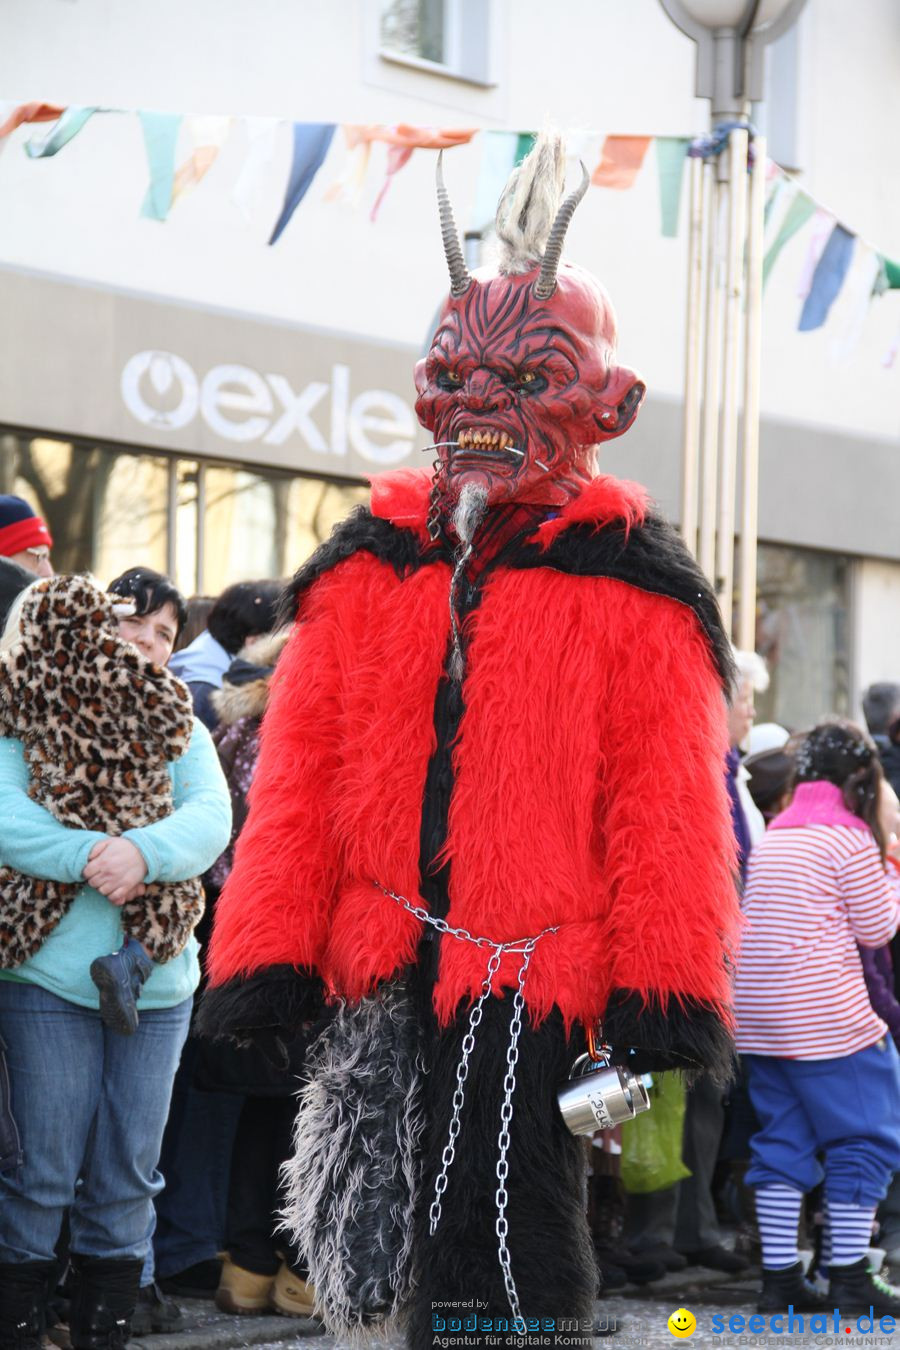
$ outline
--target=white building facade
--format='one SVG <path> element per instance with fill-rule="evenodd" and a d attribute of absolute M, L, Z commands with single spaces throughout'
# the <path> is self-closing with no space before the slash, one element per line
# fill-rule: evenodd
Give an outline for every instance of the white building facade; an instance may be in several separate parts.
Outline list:
<path fill-rule="evenodd" d="M 127 110 L 96 115 L 57 157 L 32 160 L 21 149 L 35 127 L 14 131 L 0 158 L 0 489 L 38 497 L 63 539 L 61 565 L 94 567 L 102 577 L 141 561 L 170 570 L 187 592 L 213 592 L 235 578 L 289 572 L 363 492 L 365 474 L 423 459 L 412 407 L 412 369 L 446 285 L 433 199 L 434 153 L 418 149 L 393 178 L 373 224 L 369 217 L 386 175 L 386 146 L 375 144 L 354 203 L 354 158 L 339 127 L 322 168 L 280 240 L 267 246 L 289 171 L 292 121 L 531 131 L 549 122 L 569 131 L 572 150 L 596 157 L 605 133 L 688 137 L 708 130 L 708 106 L 692 97 L 694 50 L 653 0 L 265 0 L 5 0 L 0 99 Z M 796 727 L 826 712 L 852 710 L 869 680 L 900 677 L 900 574 L 898 400 L 899 369 L 883 364 L 900 326 L 900 290 L 874 300 L 855 345 L 849 344 L 851 276 L 824 329 L 799 334 L 797 284 L 811 240 L 802 230 L 784 249 L 767 287 L 764 314 L 760 515 L 760 644 L 775 675 L 763 712 Z M 772 49 L 766 124 L 771 152 L 847 227 L 890 255 L 900 256 L 900 199 L 893 129 L 900 119 L 900 37 L 894 0 L 809 0 L 796 29 Z M 653 149 L 631 191 L 591 190 L 573 220 L 566 251 L 605 281 L 620 315 L 620 357 L 647 379 L 649 398 L 632 431 L 605 451 L 604 468 L 645 482 L 671 516 L 678 511 L 686 256 L 685 202 L 678 237 L 662 237 Z M 149 173 L 137 109 L 183 114 L 182 160 L 191 117 L 233 118 L 208 176 L 174 205 L 165 224 L 140 216 Z M 445 172 L 462 228 L 476 227 L 483 144 L 479 136 L 445 155 Z M 234 194 L 261 118 L 284 120 L 245 214 Z"/>

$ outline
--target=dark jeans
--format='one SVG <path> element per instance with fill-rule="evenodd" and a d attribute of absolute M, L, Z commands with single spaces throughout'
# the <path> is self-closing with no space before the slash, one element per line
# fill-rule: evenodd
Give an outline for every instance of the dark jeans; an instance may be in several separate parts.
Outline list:
<path fill-rule="evenodd" d="M 160 1164 L 166 1187 L 156 1201 L 156 1230 L 154 1240 L 156 1276 L 164 1279 L 202 1261 L 213 1259 L 224 1244 L 226 1207 L 233 1142 L 243 1099 L 235 1094 L 200 1092 L 192 1086 L 199 1044 L 192 1036 L 186 1043 L 174 1085 L 171 1108 L 163 1142 Z M 146 1266 L 141 1283 L 147 1284 L 153 1277 Z"/>
<path fill-rule="evenodd" d="M 239 1266 L 260 1275 L 277 1274 L 283 1254 L 289 1265 L 300 1273 L 299 1260 L 284 1233 L 275 1233 L 279 1223 L 277 1212 L 282 1206 L 279 1182 L 279 1168 L 292 1154 L 292 1131 L 297 1108 L 296 1100 L 292 1097 L 248 1097 L 244 1099 L 234 1143 L 226 1218 L 226 1245 L 232 1261 Z"/>
<path fill-rule="evenodd" d="M 629 1196 L 627 1239 L 629 1246 L 637 1251 L 664 1243 L 686 1252 L 693 1252 L 721 1244 L 721 1236 L 712 1195 L 712 1184 L 724 1122 L 722 1090 L 703 1077 L 687 1093 L 682 1154 L 684 1163 L 692 1175 L 666 1190 Z"/>

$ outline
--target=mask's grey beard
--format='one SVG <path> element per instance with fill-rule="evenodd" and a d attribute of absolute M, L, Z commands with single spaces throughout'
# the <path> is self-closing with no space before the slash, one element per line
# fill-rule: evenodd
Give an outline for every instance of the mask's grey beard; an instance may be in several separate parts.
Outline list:
<path fill-rule="evenodd" d="M 458 539 L 462 544 L 467 546 L 471 544 L 478 527 L 482 522 L 487 511 L 488 493 L 486 487 L 468 483 L 462 487 L 453 515 L 453 526 Z"/>

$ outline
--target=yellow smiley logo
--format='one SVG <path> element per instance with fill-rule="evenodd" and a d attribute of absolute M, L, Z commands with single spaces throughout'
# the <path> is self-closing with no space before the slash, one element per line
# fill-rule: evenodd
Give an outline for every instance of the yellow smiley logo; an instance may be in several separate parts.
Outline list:
<path fill-rule="evenodd" d="M 685 1338 L 691 1336 L 696 1329 L 697 1325 L 695 1316 L 688 1310 L 682 1307 L 673 1312 L 669 1318 L 667 1325 L 672 1335 L 679 1338 Z"/>

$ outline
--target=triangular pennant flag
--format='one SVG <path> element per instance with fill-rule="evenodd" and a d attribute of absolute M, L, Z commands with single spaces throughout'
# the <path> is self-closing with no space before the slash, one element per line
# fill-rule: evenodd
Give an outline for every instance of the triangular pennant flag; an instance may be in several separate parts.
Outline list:
<path fill-rule="evenodd" d="M 798 326 L 799 331 L 812 331 L 822 326 L 827 318 L 830 309 L 841 288 L 851 262 L 856 237 L 837 223 L 833 229 L 813 275 L 810 291 L 805 301 Z"/>
<path fill-rule="evenodd" d="M 249 117 L 242 119 L 247 140 L 247 149 L 243 165 L 232 190 L 231 197 L 249 222 L 266 172 L 273 160 L 278 132 L 281 124 L 277 119 L 258 117 Z"/>
<path fill-rule="evenodd" d="M 476 190 L 475 202 L 472 215 L 472 229 L 480 234 L 493 224 L 500 194 L 515 164 L 520 140 L 519 132 L 488 130 L 482 136 L 482 151 Z"/>
<path fill-rule="evenodd" d="M 181 114 L 172 114 L 140 111 L 139 116 L 142 128 L 150 173 L 150 180 L 140 213 L 142 218 L 165 221 L 171 205 L 174 182 L 176 145 L 182 118 Z"/>
<path fill-rule="evenodd" d="M 291 170 L 285 192 L 284 205 L 268 242 L 271 246 L 277 242 L 312 183 L 328 152 L 336 127 L 336 123 L 310 123 L 294 122 L 293 127 L 293 149 Z"/>
<path fill-rule="evenodd" d="M 232 119 L 227 116 L 204 116 L 187 118 L 185 123 L 191 150 L 174 175 L 171 202 L 172 206 L 184 194 L 200 183 L 213 164 L 230 129 Z"/>
<path fill-rule="evenodd" d="M 370 221 L 374 223 L 393 178 L 400 169 L 406 165 L 413 153 L 413 147 L 406 145 L 392 145 L 387 147 L 387 162 L 385 179 L 372 206 L 370 214 Z"/>
<path fill-rule="evenodd" d="M 764 228 L 768 227 L 773 213 L 779 201 L 782 192 L 786 184 L 786 180 L 781 176 L 773 176 L 768 182 L 764 210 Z"/>
<path fill-rule="evenodd" d="M 16 106 L 10 111 L 0 125 L 0 140 L 8 136 L 16 129 L 25 123 L 56 121 L 64 114 L 66 108 L 56 105 L 50 105 L 38 102 L 31 102 Z"/>
<path fill-rule="evenodd" d="M 776 236 L 764 257 L 762 282 L 764 287 L 776 260 L 784 246 L 815 212 L 817 204 L 804 192 L 799 189 L 789 206 Z"/>
<path fill-rule="evenodd" d="M 368 169 L 371 153 L 372 139 L 359 135 L 360 127 L 346 123 L 342 128 L 348 151 L 348 156 L 344 170 L 325 191 L 324 200 L 328 202 L 340 201 L 346 195 L 354 208 L 358 206 Z"/>
<path fill-rule="evenodd" d="M 850 357 L 860 341 L 872 301 L 876 280 L 882 261 L 876 251 L 862 244 L 857 259 L 848 278 L 845 289 L 847 322 L 844 333 L 836 339 L 832 345 L 831 355 L 834 362 L 841 365 Z"/>
<path fill-rule="evenodd" d="M 55 124 L 42 134 L 35 134 L 26 142 L 25 150 L 29 157 L 34 158 L 50 157 L 56 154 L 76 136 L 97 109 L 96 107 L 85 107 L 71 106 L 65 110 Z"/>
<path fill-rule="evenodd" d="M 880 272 L 875 284 L 876 293 L 891 289 L 900 289 L 900 265 L 883 255 L 879 255 L 880 261 Z"/>
<path fill-rule="evenodd" d="M 804 300 L 810 291 L 815 270 L 834 227 L 835 219 L 831 213 L 821 208 L 816 211 L 808 235 L 805 255 L 797 287 L 797 297 Z"/>
<path fill-rule="evenodd" d="M 591 177 L 592 185 L 622 190 L 631 188 L 641 167 L 651 140 L 651 136 L 633 136 L 607 135 L 603 144 L 601 160 Z"/>
<path fill-rule="evenodd" d="M 662 231 L 664 237 L 677 238 L 684 167 L 690 139 L 685 137 L 656 137 L 656 151 L 659 182 Z"/>

